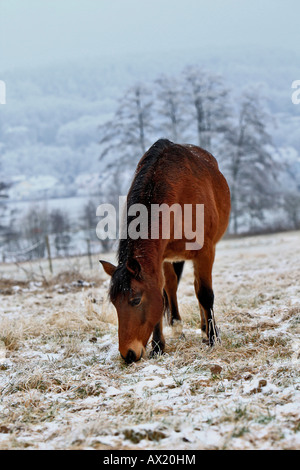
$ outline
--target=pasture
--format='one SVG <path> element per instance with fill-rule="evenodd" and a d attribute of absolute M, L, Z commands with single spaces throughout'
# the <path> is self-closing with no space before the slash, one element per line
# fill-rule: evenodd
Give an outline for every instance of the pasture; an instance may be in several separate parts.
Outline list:
<path fill-rule="evenodd" d="M 49 276 L 45 262 L 0 265 L 0 449 L 196 449 L 300 449 L 300 383 L 299 379 L 300 287 L 300 231 L 277 234 L 224 240 L 219 243 L 214 267 L 215 317 L 220 330 L 222 343 L 210 348 L 202 342 L 198 306 L 194 291 L 191 266 L 186 262 L 178 292 L 179 307 L 183 322 L 182 327 L 165 327 L 166 350 L 164 355 L 127 365 L 121 359 L 118 351 L 117 316 L 107 297 L 109 279 L 94 259 L 94 269 L 90 269 L 86 257 L 54 261 L 54 275 Z M 114 253 L 106 257 L 113 262 Z"/>

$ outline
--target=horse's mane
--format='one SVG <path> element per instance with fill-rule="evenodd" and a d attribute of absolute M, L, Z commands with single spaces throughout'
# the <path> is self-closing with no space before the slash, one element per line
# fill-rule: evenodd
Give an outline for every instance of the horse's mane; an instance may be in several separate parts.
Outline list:
<path fill-rule="evenodd" d="M 174 144 L 170 141 L 166 139 L 160 139 L 152 145 L 139 162 L 127 199 L 127 215 L 128 213 L 128 208 L 134 204 L 144 204 L 147 206 L 151 203 L 155 182 L 154 176 L 155 172 L 155 167 L 158 161 L 163 154 L 165 150 Z M 130 291 L 131 281 L 133 275 L 127 268 L 127 263 L 131 261 L 133 257 L 134 244 L 139 240 L 132 240 L 128 237 L 124 239 L 120 239 L 117 255 L 118 259 L 118 266 L 112 277 L 109 292 L 110 301 L 114 301 L 120 293 L 125 293 Z M 134 216 L 127 216 L 127 228 Z"/>

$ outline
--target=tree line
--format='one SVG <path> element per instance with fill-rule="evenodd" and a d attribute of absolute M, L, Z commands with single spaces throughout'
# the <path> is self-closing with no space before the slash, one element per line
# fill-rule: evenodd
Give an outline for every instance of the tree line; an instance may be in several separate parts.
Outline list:
<path fill-rule="evenodd" d="M 164 137 L 178 143 L 193 143 L 211 152 L 216 158 L 230 185 L 232 202 L 232 209 L 230 231 L 234 233 L 254 230 L 263 224 L 267 230 L 271 223 L 265 220 L 266 212 L 278 211 L 279 207 L 293 218 L 288 228 L 300 228 L 299 204 L 300 194 L 298 190 L 290 192 L 279 185 L 280 175 L 288 169 L 288 164 L 275 146 L 270 132 L 274 127 L 273 119 L 257 86 L 240 91 L 230 90 L 222 77 L 195 67 L 188 67 L 176 78 L 165 76 L 160 77 L 150 84 L 138 83 L 128 89 L 120 99 L 112 118 L 100 127 L 100 160 L 105 169 L 115 178 L 114 192 L 120 191 L 120 177 L 126 169 L 133 171 L 139 159 L 157 138 Z M 298 208 L 290 207 L 290 203 L 298 201 Z M 287 223 L 282 221 L 283 227 Z"/>
<path fill-rule="evenodd" d="M 46 246 L 45 242 L 46 236 L 50 241 L 52 257 L 66 257 L 79 254 L 86 251 L 89 243 L 93 243 L 93 246 L 99 251 L 109 251 L 113 245 L 113 241 L 109 240 L 98 240 L 96 232 L 96 227 L 99 220 L 96 215 L 97 203 L 95 200 L 89 199 L 81 208 L 78 222 L 71 221 L 70 215 L 66 210 L 55 208 L 50 211 L 38 204 L 31 205 L 21 219 L 15 220 L 12 217 L 10 226 L 3 229 L 1 238 L 3 249 L 0 261 L 13 260 L 22 261 L 40 258 L 44 258 L 46 254 Z"/>
<path fill-rule="evenodd" d="M 275 129 L 273 118 L 267 107 L 258 87 L 235 90 L 230 89 L 222 77 L 195 67 L 188 67 L 177 77 L 161 76 L 150 83 L 138 83 L 127 89 L 119 99 L 111 119 L 99 127 L 100 137 L 100 159 L 99 168 L 103 175 L 103 184 L 99 189 L 99 195 L 85 204 L 75 228 L 70 221 L 69 214 L 62 210 L 55 210 L 50 213 L 32 208 L 24 215 L 21 225 L 11 220 L 10 227 L 0 227 L 5 248 L 13 252 L 35 244 L 47 235 L 51 235 L 53 256 L 66 256 L 72 252 L 72 244 L 77 230 L 89 230 L 92 241 L 101 243 L 101 250 L 111 250 L 114 242 L 109 240 L 100 242 L 96 237 L 96 227 L 99 220 L 96 216 L 96 208 L 103 201 L 112 203 L 117 207 L 119 195 L 126 194 L 138 160 L 157 139 L 163 137 L 179 143 L 193 143 L 210 151 L 216 158 L 230 185 L 232 204 L 232 212 L 229 232 L 234 233 L 300 229 L 300 182 L 293 187 L 282 183 L 282 175 L 288 175 L 287 182 L 293 179 L 293 167 L 284 154 L 277 149 L 272 139 Z M 5 206 L 7 183 L 0 173 L 0 217 Z M 45 256 L 45 246 L 41 244 L 27 255 L 26 259 Z"/>

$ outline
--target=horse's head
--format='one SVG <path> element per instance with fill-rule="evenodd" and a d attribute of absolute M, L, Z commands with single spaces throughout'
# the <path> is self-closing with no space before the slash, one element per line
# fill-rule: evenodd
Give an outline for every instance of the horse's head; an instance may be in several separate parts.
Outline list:
<path fill-rule="evenodd" d="M 160 320 L 163 314 L 164 304 L 162 289 L 159 284 L 157 277 L 148 275 L 143 271 L 140 264 L 135 258 L 123 265 L 116 266 L 106 261 L 100 261 L 106 273 L 111 276 L 111 282 L 109 296 L 117 311 L 119 327 L 118 329 L 120 354 L 127 363 L 138 361 L 144 354 L 147 343 L 155 326 Z"/>

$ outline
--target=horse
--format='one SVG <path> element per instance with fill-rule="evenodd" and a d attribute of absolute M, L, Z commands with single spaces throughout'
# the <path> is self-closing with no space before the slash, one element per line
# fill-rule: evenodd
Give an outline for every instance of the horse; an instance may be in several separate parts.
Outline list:
<path fill-rule="evenodd" d="M 140 237 L 122 237 L 119 241 L 117 256 L 118 262 L 117 266 L 105 260 L 100 260 L 105 272 L 111 277 L 109 289 L 109 298 L 117 310 L 118 326 L 119 352 L 127 364 L 140 360 L 145 354 L 147 344 L 152 334 L 152 349 L 149 357 L 164 353 L 165 341 L 163 333 L 163 318 L 166 311 L 169 324 L 173 325 L 181 320 L 177 299 L 177 290 L 185 261 L 192 261 L 194 268 L 194 287 L 200 310 L 201 329 L 209 345 L 213 346 L 220 341 L 213 310 L 214 298 L 212 283 L 212 274 L 216 245 L 226 231 L 230 214 L 230 192 L 226 179 L 220 171 L 216 159 L 207 151 L 192 144 L 177 144 L 165 139 L 159 139 L 146 152 L 139 162 L 127 198 L 127 211 L 124 220 L 128 226 L 134 219 L 129 209 L 136 204 L 143 205 L 149 210 L 154 206 L 161 206 L 165 204 L 169 207 L 183 208 L 187 205 L 204 205 L 203 243 L 187 249 L 187 245 L 190 240 L 184 233 L 181 238 L 176 236 L 175 213 L 172 212 L 174 223 L 166 237 L 162 237 L 162 217 L 157 218 L 160 231 L 158 237 L 151 238 L 151 230 L 155 222 L 148 219 L 144 230 L 140 231 Z M 195 225 L 195 212 L 193 210 L 191 223 Z"/>

